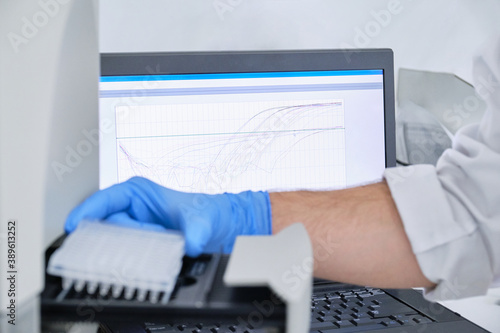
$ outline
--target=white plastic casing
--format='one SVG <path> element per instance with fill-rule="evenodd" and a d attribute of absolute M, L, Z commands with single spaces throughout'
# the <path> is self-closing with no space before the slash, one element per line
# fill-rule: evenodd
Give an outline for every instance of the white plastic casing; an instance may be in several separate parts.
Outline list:
<path fill-rule="evenodd" d="M 62 232 L 65 218 L 70 210 L 98 187 L 98 94 L 99 60 L 97 29 L 97 0 L 30 0 L 2 1 L 0 3 L 0 88 L 0 291 L 0 332 L 31 332 L 40 329 L 37 317 L 38 296 L 44 286 L 44 249 Z M 16 221 L 15 297 L 11 297 L 4 291 L 9 289 L 7 275 L 7 223 L 12 220 Z M 16 302 L 16 326 L 7 323 L 6 308 L 12 298 Z"/>
<path fill-rule="evenodd" d="M 229 286 L 268 286 L 286 305 L 286 333 L 303 333 L 309 331 L 310 319 L 311 312 L 310 307 L 312 288 L 312 276 L 314 260 L 311 243 L 305 228 L 300 222 L 290 226 L 274 236 L 238 236 L 224 276 L 224 282 Z"/>

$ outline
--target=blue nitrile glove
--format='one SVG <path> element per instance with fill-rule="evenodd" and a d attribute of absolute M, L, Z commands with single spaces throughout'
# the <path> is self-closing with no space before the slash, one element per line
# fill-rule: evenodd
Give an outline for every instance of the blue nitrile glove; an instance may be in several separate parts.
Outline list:
<path fill-rule="evenodd" d="M 186 254 L 193 257 L 205 253 L 223 252 L 228 253 L 232 250 L 237 235 L 271 234 L 271 210 L 268 192 L 256 192 L 248 191 L 235 194 L 228 193 L 213 195 L 194 193 L 187 193 L 171 190 L 144 178 L 134 177 L 125 182 L 110 187 L 95 193 L 74 209 L 69 215 L 66 221 L 65 230 L 69 233 L 73 231 L 81 220 L 107 220 L 111 223 L 126 225 L 140 228 L 145 227 L 149 229 L 161 226 L 165 228 L 183 231 L 186 242 Z"/>

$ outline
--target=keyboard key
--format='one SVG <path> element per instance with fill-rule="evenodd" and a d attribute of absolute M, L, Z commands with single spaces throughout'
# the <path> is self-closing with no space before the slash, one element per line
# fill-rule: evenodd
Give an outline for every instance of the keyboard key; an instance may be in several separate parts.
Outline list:
<path fill-rule="evenodd" d="M 331 307 L 334 308 L 338 308 L 341 304 L 345 304 L 344 303 L 342 300 L 336 300 L 338 301 L 332 302 Z"/>
<path fill-rule="evenodd" d="M 373 289 L 369 291 L 371 292 L 370 293 L 373 295 L 388 295 L 385 292 L 379 289 Z"/>
<path fill-rule="evenodd" d="M 341 315 L 334 315 L 333 318 L 335 318 L 337 321 L 341 321 L 353 319 L 352 315 L 350 314 L 343 314 Z"/>
<path fill-rule="evenodd" d="M 366 292 L 366 289 L 364 288 L 360 288 L 356 289 L 354 289 L 351 291 L 357 294 Z"/>
<path fill-rule="evenodd" d="M 329 316 L 326 316 L 323 318 L 325 322 L 329 321 L 330 322 L 336 321 L 338 320 L 334 317 L 336 316 L 331 315 L 327 315 Z"/>
<path fill-rule="evenodd" d="M 382 304 L 377 304 L 382 306 L 378 307 L 373 306 L 374 309 L 368 312 L 371 316 L 379 318 L 384 317 L 388 317 L 391 315 L 403 314 L 407 315 L 414 314 L 419 314 L 415 310 L 409 307 L 403 303 L 391 297 L 392 298 L 385 298 Z"/>
<path fill-rule="evenodd" d="M 386 327 L 400 327 L 401 325 L 401 324 L 394 320 L 384 320 L 379 323 Z"/>
<path fill-rule="evenodd" d="M 177 330 L 169 325 L 152 325 L 146 327 L 146 332 L 149 333 L 169 333 L 178 332 Z"/>
<path fill-rule="evenodd" d="M 357 299 L 357 295 L 355 294 L 351 294 L 353 295 L 342 295 L 341 299 L 342 298 L 344 300 L 348 300 Z"/>
<path fill-rule="evenodd" d="M 413 321 L 412 321 L 410 317 L 406 315 L 402 314 L 396 314 L 398 315 L 393 315 L 389 316 L 389 319 L 394 320 L 395 320 L 402 325 L 414 325 L 417 323 Z"/>
<path fill-rule="evenodd" d="M 353 301 L 349 301 L 349 302 L 343 304 L 347 305 L 348 309 L 349 307 L 350 309 L 359 307 L 360 306 L 356 303 L 358 302 Z"/>
<path fill-rule="evenodd" d="M 320 311 L 317 313 L 312 315 L 314 316 L 311 317 L 323 317 L 336 314 L 334 311 Z M 319 312 L 320 312 L 322 313 L 320 314 Z"/>
<path fill-rule="evenodd" d="M 163 324 L 151 323 L 147 322 L 149 323 L 145 323 L 144 326 L 145 329 L 148 333 L 153 332 L 166 332 L 166 331 L 174 329 L 171 325 L 167 324 Z"/>
<path fill-rule="evenodd" d="M 361 312 L 359 313 L 354 313 L 350 315 L 355 319 L 359 319 L 366 318 L 372 320 L 372 317 L 367 314 L 368 313 Z"/>
<path fill-rule="evenodd" d="M 334 322 L 334 325 L 338 327 L 339 328 L 351 327 L 353 326 L 353 322 L 352 324 L 349 320 L 344 320 L 340 321 Z"/>
<path fill-rule="evenodd" d="M 356 326 L 362 326 L 378 324 L 378 322 L 372 319 L 365 317 L 366 318 L 354 319 L 349 320 Z"/>
<path fill-rule="evenodd" d="M 315 302 L 317 307 L 321 307 L 325 305 L 330 305 L 331 303 L 331 301 L 327 300 L 320 300 L 316 302 Z"/>

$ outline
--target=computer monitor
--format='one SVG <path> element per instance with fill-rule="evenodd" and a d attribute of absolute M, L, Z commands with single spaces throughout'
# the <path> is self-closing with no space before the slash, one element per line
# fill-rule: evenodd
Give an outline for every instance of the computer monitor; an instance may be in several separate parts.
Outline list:
<path fill-rule="evenodd" d="M 180 191 L 212 193 L 252 190 L 337 189 L 367 183 L 381 179 L 384 168 L 395 165 L 393 73 L 392 50 L 358 50 L 351 52 L 337 50 L 138 54 L 101 54 L 100 105 L 101 140 L 100 147 L 100 187 L 104 188 L 137 175 L 146 177 L 160 184 Z"/>

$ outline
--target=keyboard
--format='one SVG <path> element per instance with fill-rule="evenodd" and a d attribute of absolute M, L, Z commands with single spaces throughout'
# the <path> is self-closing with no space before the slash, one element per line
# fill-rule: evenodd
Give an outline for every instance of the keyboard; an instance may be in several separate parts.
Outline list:
<path fill-rule="evenodd" d="M 311 323 L 310 332 L 319 333 L 336 332 L 340 333 L 347 332 L 356 332 L 374 330 L 385 328 L 411 326 L 431 323 L 434 321 L 415 309 L 394 298 L 384 291 L 376 288 L 361 288 L 338 290 L 323 287 L 315 289 L 311 302 Z M 231 323 L 222 323 L 218 322 L 208 323 L 195 322 L 187 323 L 144 323 L 144 330 L 149 333 L 172 333 L 176 332 L 193 333 L 220 333 L 224 332 L 235 333 L 255 333 L 268 332 L 268 330 L 262 330 L 257 327 L 253 327 L 248 322 L 242 323 L 235 322 Z"/>
<path fill-rule="evenodd" d="M 359 288 L 355 289 L 317 292 L 313 293 L 311 309 L 311 332 L 352 332 L 372 330 L 393 327 L 399 327 L 411 325 L 427 324 L 432 322 L 432 320 L 416 310 L 402 302 L 394 298 L 381 289 L 373 288 Z"/>

